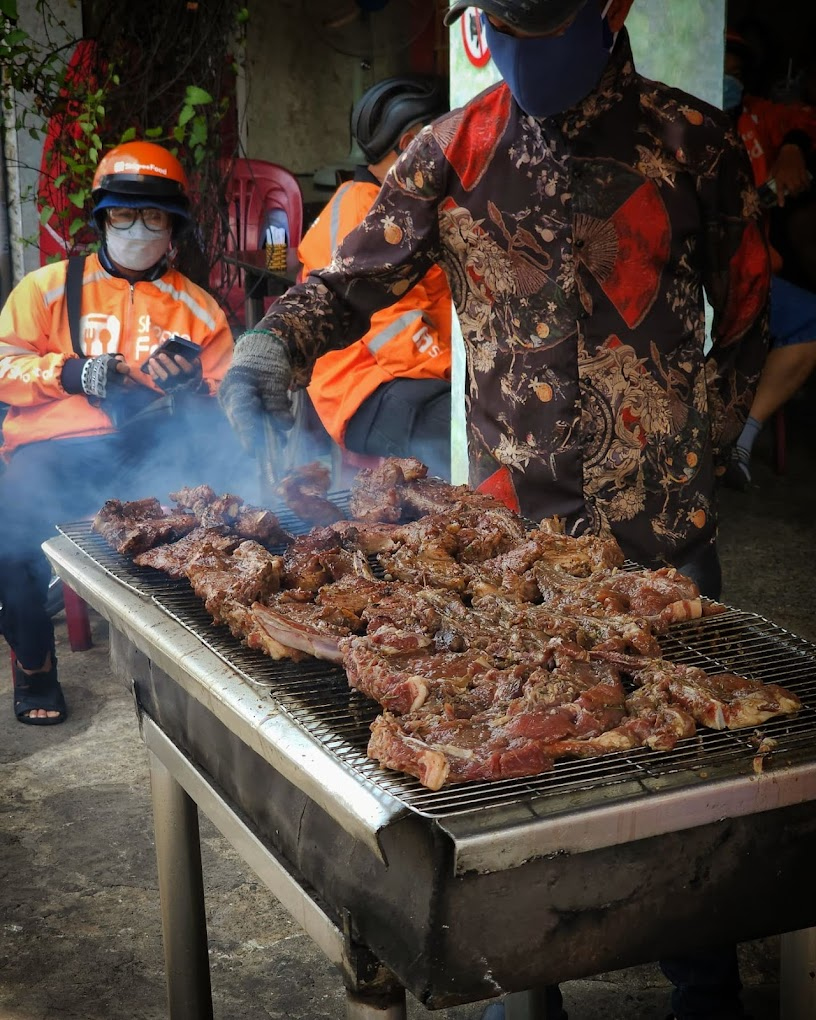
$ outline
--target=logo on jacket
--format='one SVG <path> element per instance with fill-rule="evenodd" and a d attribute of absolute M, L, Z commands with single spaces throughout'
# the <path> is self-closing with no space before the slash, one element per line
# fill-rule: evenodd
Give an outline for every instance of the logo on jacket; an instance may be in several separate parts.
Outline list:
<path fill-rule="evenodd" d="M 80 322 L 80 333 L 82 337 L 82 345 L 87 356 L 93 357 L 105 354 L 118 352 L 121 333 L 121 324 L 115 316 L 102 313 L 90 313 L 81 317 Z"/>

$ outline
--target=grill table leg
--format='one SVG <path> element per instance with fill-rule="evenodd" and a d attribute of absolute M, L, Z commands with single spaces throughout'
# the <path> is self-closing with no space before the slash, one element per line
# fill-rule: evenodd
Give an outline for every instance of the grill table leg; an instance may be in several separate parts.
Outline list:
<path fill-rule="evenodd" d="M 404 990 L 396 990 L 389 999 L 385 999 L 381 996 L 376 997 L 366 997 L 347 991 L 346 1006 L 346 1020 L 406 1020 L 407 1016 L 406 1007 L 406 999 Z"/>
<path fill-rule="evenodd" d="M 812 1020 L 816 1015 L 816 927 L 783 934 L 780 943 L 781 954 L 780 965 L 780 990 L 781 994 L 780 1011 L 781 1020 Z"/>
<path fill-rule="evenodd" d="M 213 1015 L 197 809 L 195 803 L 154 753 L 148 751 L 161 907 L 169 1020 L 212 1020 Z"/>

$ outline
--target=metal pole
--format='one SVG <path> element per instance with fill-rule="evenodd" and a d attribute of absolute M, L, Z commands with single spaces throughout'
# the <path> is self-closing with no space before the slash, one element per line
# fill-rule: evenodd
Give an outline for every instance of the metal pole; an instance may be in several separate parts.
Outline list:
<path fill-rule="evenodd" d="M 14 286 L 11 253 L 11 234 L 8 209 L 10 202 L 5 152 L 5 126 L 0 123 L 0 307 L 4 304 Z"/>
<path fill-rule="evenodd" d="M 195 804 L 156 755 L 148 751 L 161 907 L 169 1020 L 212 1020 L 213 1015 L 197 809 Z"/>
<path fill-rule="evenodd" d="M 780 941 L 780 1020 L 812 1020 L 816 1015 L 816 927 L 783 934 Z"/>

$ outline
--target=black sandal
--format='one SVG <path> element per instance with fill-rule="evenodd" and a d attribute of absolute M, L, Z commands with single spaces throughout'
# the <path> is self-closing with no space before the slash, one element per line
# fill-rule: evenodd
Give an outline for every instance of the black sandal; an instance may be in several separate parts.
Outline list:
<path fill-rule="evenodd" d="M 16 662 L 14 670 L 14 712 L 18 721 L 25 724 L 45 726 L 60 724 L 67 718 L 67 707 L 57 674 L 57 666 L 55 658 L 48 672 L 26 674 Z M 57 717 L 32 717 L 26 713 L 39 709 L 60 712 Z"/>

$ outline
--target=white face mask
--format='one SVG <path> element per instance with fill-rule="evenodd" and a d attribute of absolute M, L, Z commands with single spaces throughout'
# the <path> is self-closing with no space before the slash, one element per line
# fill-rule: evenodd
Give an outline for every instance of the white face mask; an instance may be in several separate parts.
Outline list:
<path fill-rule="evenodd" d="M 172 227 L 160 232 L 147 230 L 141 219 L 137 218 L 131 227 L 119 230 L 107 226 L 105 233 L 106 248 L 111 261 L 125 269 L 137 272 L 145 271 L 157 263 L 167 252 L 171 243 Z"/>

